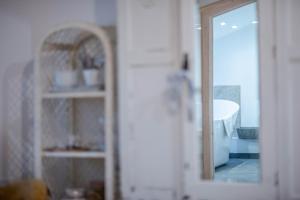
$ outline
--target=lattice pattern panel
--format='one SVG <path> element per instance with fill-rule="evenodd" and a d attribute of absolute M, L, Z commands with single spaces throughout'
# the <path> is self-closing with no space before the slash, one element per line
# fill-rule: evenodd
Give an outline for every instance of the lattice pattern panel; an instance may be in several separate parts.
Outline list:
<path fill-rule="evenodd" d="M 43 101 L 42 130 L 42 145 L 43 149 L 52 149 L 59 148 L 57 149 L 66 148 L 70 142 L 70 137 L 74 137 L 79 146 L 89 148 L 94 151 L 105 151 L 105 140 L 104 125 L 105 121 L 104 110 L 104 104 L 103 100 L 97 98 L 95 99 L 47 99 Z"/>
<path fill-rule="evenodd" d="M 58 147 L 62 147 L 68 145 L 68 135 L 73 134 L 72 129 L 72 100 L 64 99 L 49 99 L 43 100 L 42 123 L 42 130 L 43 132 L 41 136 L 42 138 L 42 145 L 43 149 L 47 148 Z"/>
<path fill-rule="evenodd" d="M 78 135 L 81 142 L 83 146 L 87 146 L 97 151 L 105 151 L 105 129 L 104 131 L 105 124 L 104 105 L 104 101 L 100 99 L 86 99 L 84 100 L 80 99 L 76 99 L 74 106 L 74 129 L 75 135 Z"/>
<path fill-rule="evenodd" d="M 4 109 L 3 116 L 4 121 L 3 125 L 4 141 L 4 155 L 6 159 L 4 164 L 5 170 L 5 177 L 6 181 L 12 181 L 34 177 L 34 171 L 33 167 L 34 159 L 34 143 L 33 120 L 33 102 L 34 97 L 33 62 L 31 62 L 26 65 L 21 63 L 8 67 L 5 72 L 3 84 L 6 86 L 3 92 L 3 105 Z"/>
<path fill-rule="evenodd" d="M 74 159 L 74 173 L 78 175 L 76 177 L 75 175 L 74 186 L 77 187 L 83 187 L 87 188 L 90 184 L 92 180 L 93 181 L 104 182 L 105 176 L 105 169 L 104 164 L 105 166 L 105 161 L 100 159 L 90 159 L 86 160 L 82 159 Z"/>
<path fill-rule="evenodd" d="M 62 199 L 66 188 L 70 188 L 74 185 L 72 184 L 73 180 L 73 168 L 72 163 L 70 159 L 49 158 L 45 159 L 43 159 L 43 179 L 46 183 L 50 191 L 53 200 L 58 200 Z"/>
<path fill-rule="evenodd" d="M 88 188 L 92 182 L 104 182 L 104 164 L 103 160 L 95 159 L 76 159 L 68 158 L 70 159 L 52 158 L 43 158 L 43 166 L 45 166 L 43 172 L 43 176 L 48 186 L 51 193 L 53 199 L 57 200 L 61 199 L 65 197 L 65 188 Z"/>

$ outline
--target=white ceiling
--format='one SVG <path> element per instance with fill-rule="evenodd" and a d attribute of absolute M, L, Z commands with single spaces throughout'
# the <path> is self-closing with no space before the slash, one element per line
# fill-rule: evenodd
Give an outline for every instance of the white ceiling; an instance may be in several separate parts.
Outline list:
<path fill-rule="evenodd" d="M 214 39 L 218 39 L 227 35 L 233 33 L 242 29 L 248 26 L 254 26 L 258 25 L 251 22 L 257 21 L 257 16 L 256 3 L 252 3 L 247 5 L 225 13 L 221 15 L 214 17 L 213 21 L 214 35 Z M 226 25 L 221 26 L 221 23 L 226 23 Z M 232 26 L 236 26 L 238 28 L 232 28 Z"/>

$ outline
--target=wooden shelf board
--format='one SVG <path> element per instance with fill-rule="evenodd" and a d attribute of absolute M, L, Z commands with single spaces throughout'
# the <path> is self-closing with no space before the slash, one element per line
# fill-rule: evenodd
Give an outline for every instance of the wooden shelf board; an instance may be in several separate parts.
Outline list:
<path fill-rule="evenodd" d="M 45 157 L 65 158 L 105 158 L 106 156 L 104 152 L 90 151 L 43 151 L 42 156 Z"/>
<path fill-rule="evenodd" d="M 63 98 L 104 98 L 105 96 L 105 92 L 101 91 L 90 91 L 86 92 L 59 92 L 55 93 L 55 92 L 46 93 L 42 95 L 43 99 Z"/>

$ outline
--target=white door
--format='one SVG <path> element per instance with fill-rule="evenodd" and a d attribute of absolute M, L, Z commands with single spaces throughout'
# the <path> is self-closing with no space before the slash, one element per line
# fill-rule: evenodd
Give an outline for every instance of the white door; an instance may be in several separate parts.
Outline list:
<path fill-rule="evenodd" d="M 121 188 L 123 200 L 174 200 L 179 196 L 177 190 L 179 181 L 177 179 L 178 169 L 177 159 L 182 156 L 178 156 L 177 143 L 179 132 L 179 114 L 174 115 L 170 115 L 167 108 L 168 102 L 164 96 L 169 87 L 167 80 L 169 76 L 178 71 L 179 66 L 178 49 L 179 38 L 178 37 L 178 29 L 177 0 L 118 0 L 118 35 L 119 57 L 118 67 L 119 75 L 119 94 L 120 128 Z"/>
<path fill-rule="evenodd" d="M 201 125 L 198 131 L 194 123 L 190 123 L 188 120 L 184 120 L 184 138 L 183 142 L 184 156 L 184 175 L 183 182 L 184 187 L 183 196 L 187 199 L 277 199 L 277 173 L 275 157 L 276 153 L 276 149 L 274 148 L 276 135 L 276 117 L 275 93 L 274 89 L 275 81 L 275 75 L 274 71 L 275 59 L 273 52 L 274 48 L 274 34 L 268 30 L 273 30 L 273 0 L 258 0 L 257 4 L 258 8 L 259 22 L 259 67 L 260 113 L 260 147 L 261 169 L 261 180 L 257 183 L 218 182 L 210 180 L 203 180 L 203 153 L 207 153 L 203 150 L 203 130 Z M 197 43 L 197 36 L 194 29 L 201 29 L 200 24 L 194 24 L 198 17 L 196 5 L 194 0 L 181 0 L 181 7 L 182 51 L 189 53 L 191 59 L 197 60 L 196 57 L 198 52 L 194 50 Z M 195 67 L 200 61 L 193 62 L 193 68 L 191 72 L 191 77 L 194 77 L 194 73 L 200 73 Z M 194 122 L 202 122 L 204 116 L 196 116 Z M 203 109 L 201 105 L 195 108 L 199 109 L 201 114 Z M 200 84 L 198 90 L 203 92 L 203 88 Z M 200 0 L 200 4 L 204 2 Z M 204 178 L 212 178 L 208 176 Z"/>

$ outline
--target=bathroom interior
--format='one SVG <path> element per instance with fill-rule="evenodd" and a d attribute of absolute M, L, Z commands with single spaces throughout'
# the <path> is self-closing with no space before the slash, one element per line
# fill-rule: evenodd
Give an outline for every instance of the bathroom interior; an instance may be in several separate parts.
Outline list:
<path fill-rule="evenodd" d="M 213 122 L 212 139 L 213 163 L 214 170 L 212 179 L 216 181 L 237 182 L 255 183 L 260 181 L 260 159 L 259 140 L 260 114 L 259 89 L 258 30 L 257 3 L 254 2 L 249 4 L 236 8 L 213 17 L 212 38 L 213 47 L 212 52 L 212 82 L 213 98 L 212 102 L 213 110 Z M 196 37 L 199 41 L 203 30 L 200 23 L 196 25 Z M 196 86 L 200 78 L 198 69 L 195 76 Z M 196 67 L 201 65 L 199 58 L 196 58 Z M 196 106 L 199 106 L 200 96 L 196 100 Z M 201 50 L 196 48 L 197 55 L 201 55 Z"/>

